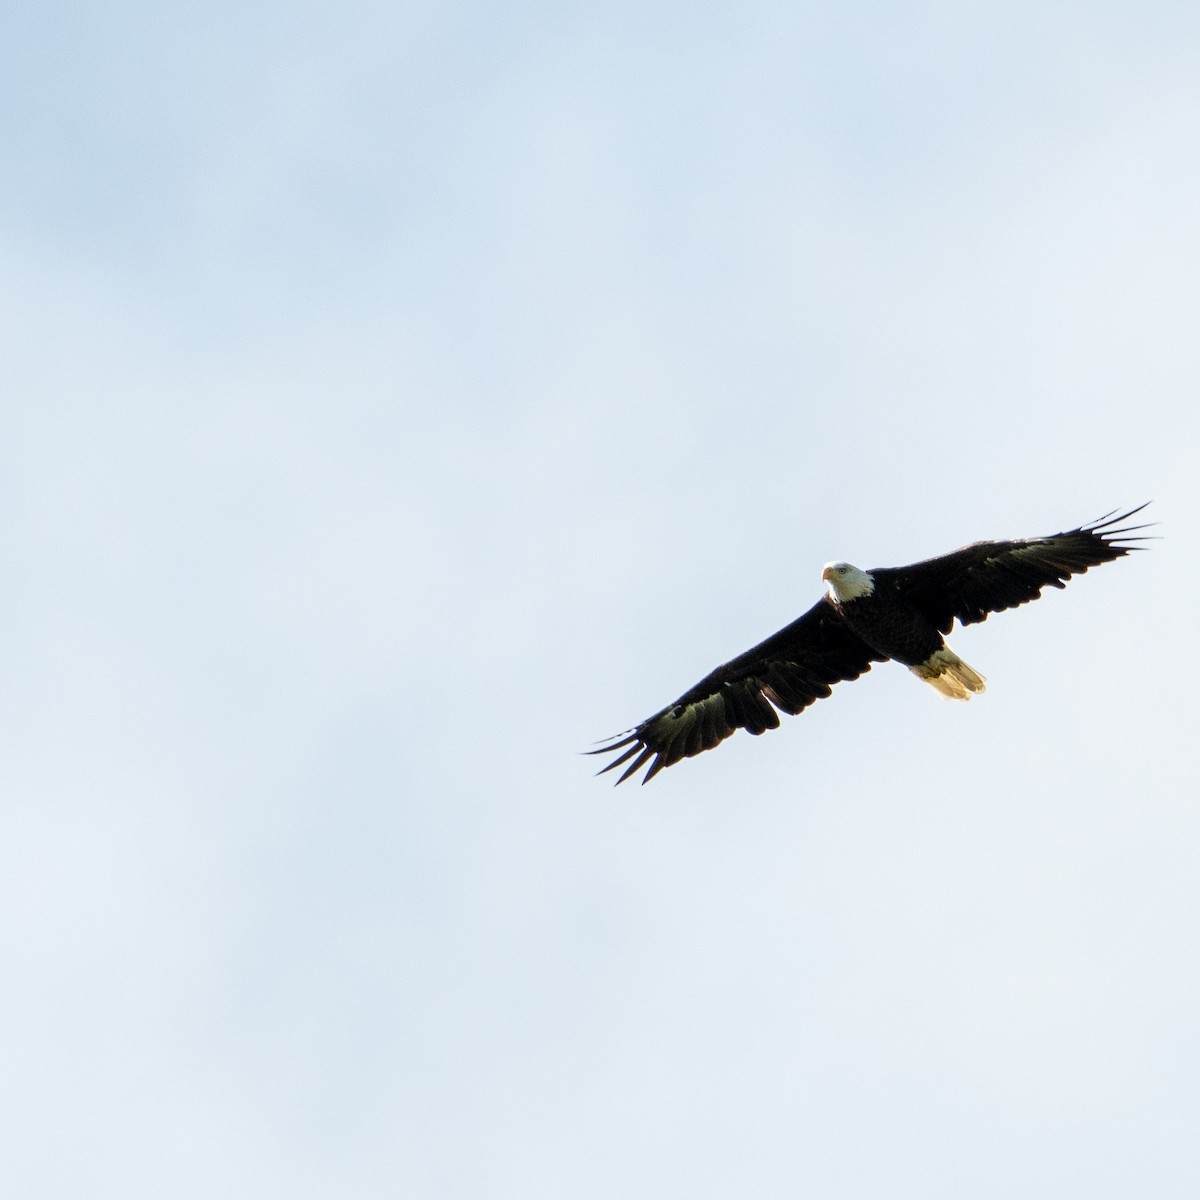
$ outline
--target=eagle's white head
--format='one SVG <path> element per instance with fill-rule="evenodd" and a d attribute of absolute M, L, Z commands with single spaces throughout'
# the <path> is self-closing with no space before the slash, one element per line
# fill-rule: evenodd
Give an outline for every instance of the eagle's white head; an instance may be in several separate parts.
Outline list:
<path fill-rule="evenodd" d="M 821 578 L 829 583 L 828 591 L 831 599 L 837 602 L 845 602 L 869 595 L 874 591 L 874 579 L 870 574 L 851 564 L 844 562 L 833 562 L 825 565 Z"/>

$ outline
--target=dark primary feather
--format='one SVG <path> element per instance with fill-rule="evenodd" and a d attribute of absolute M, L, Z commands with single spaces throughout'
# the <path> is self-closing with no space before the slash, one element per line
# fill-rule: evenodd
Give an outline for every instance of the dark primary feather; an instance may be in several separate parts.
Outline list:
<path fill-rule="evenodd" d="M 756 735 L 780 725 L 777 709 L 793 716 L 831 692 L 831 684 L 860 677 L 874 661 L 886 661 L 850 630 L 831 603 L 825 597 L 801 617 L 756 646 L 710 673 L 673 703 L 625 734 L 588 753 L 624 752 L 601 770 L 602 774 L 634 759 L 617 780 L 618 784 L 649 762 L 643 784 L 665 767 L 712 748 L 741 727 Z"/>
<path fill-rule="evenodd" d="M 943 635 L 950 632 L 954 619 L 965 625 L 984 621 L 988 614 L 1012 608 L 1039 598 L 1043 586 L 1064 588 L 1067 579 L 1092 567 L 1114 560 L 1140 547 L 1130 544 L 1148 539 L 1127 536 L 1149 526 L 1121 524 L 1145 508 L 1146 504 L 1116 516 L 1113 512 L 1078 528 L 1042 538 L 978 542 L 943 556 L 903 567 L 872 570 L 878 586 L 889 586 L 924 613 Z"/>

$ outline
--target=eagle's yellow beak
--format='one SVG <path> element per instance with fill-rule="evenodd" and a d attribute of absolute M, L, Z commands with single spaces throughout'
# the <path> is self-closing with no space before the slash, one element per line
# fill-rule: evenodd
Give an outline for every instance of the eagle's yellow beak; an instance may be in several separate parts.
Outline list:
<path fill-rule="evenodd" d="M 831 581 L 833 577 L 833 569 L 831 566 L 827 566 L 823 569 L 821 577 L 823 581 Z"/>

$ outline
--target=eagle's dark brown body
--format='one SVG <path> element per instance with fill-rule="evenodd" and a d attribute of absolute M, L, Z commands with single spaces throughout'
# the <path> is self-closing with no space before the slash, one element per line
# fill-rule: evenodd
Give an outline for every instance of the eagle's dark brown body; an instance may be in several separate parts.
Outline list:
<path fill-rule="evenodd" d="M 896 577 L 881 570 L 869 573 L 874 577 L 875 590 L 871 595 L 834 604 L 851 630 L 885 660 L 893 660 L 911 667 L 923 662 L 943 646 L 944 639 L 930 618 L 907 602 Z"/>

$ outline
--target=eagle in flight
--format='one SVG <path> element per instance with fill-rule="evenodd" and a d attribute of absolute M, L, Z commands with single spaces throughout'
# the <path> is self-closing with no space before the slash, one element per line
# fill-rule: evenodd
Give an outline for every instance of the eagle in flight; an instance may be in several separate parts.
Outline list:
<path fill-rule="evenodd" d="M 1146 537 L 1129 536 L 1148 526 L 1122 524 L 1145 508 L 1146 504 L 1117 516 L 1114 512 L 1072 530 L 1041 538 L 976 542 L 952 553 L 906 566 L 865 571 L 846 562 L 828 563 L 821 574 L 829 589 L 811 609 L 766 640 L 718 668 L 661 711 L 589 753 L 621 752 L 600 774 L 630 762 L 616 782 L 620 783 L 648 763 L 643 784 L 664 768 L 715 747 L 741 727 L 755 736 L 780 725 L 778 710 L 794 716 L 819 699 L 830 696 L 833 683 L 860 678 L 876 662 L 895 660 L 950 699 L 964 700 L 984 691 L 984 677 L 958 657 L 945 641 L 955 619 L 965 626 L 1038 598 L 1044 585 L 1063 589 L 1067 578 L 1128 554 Z"/>

